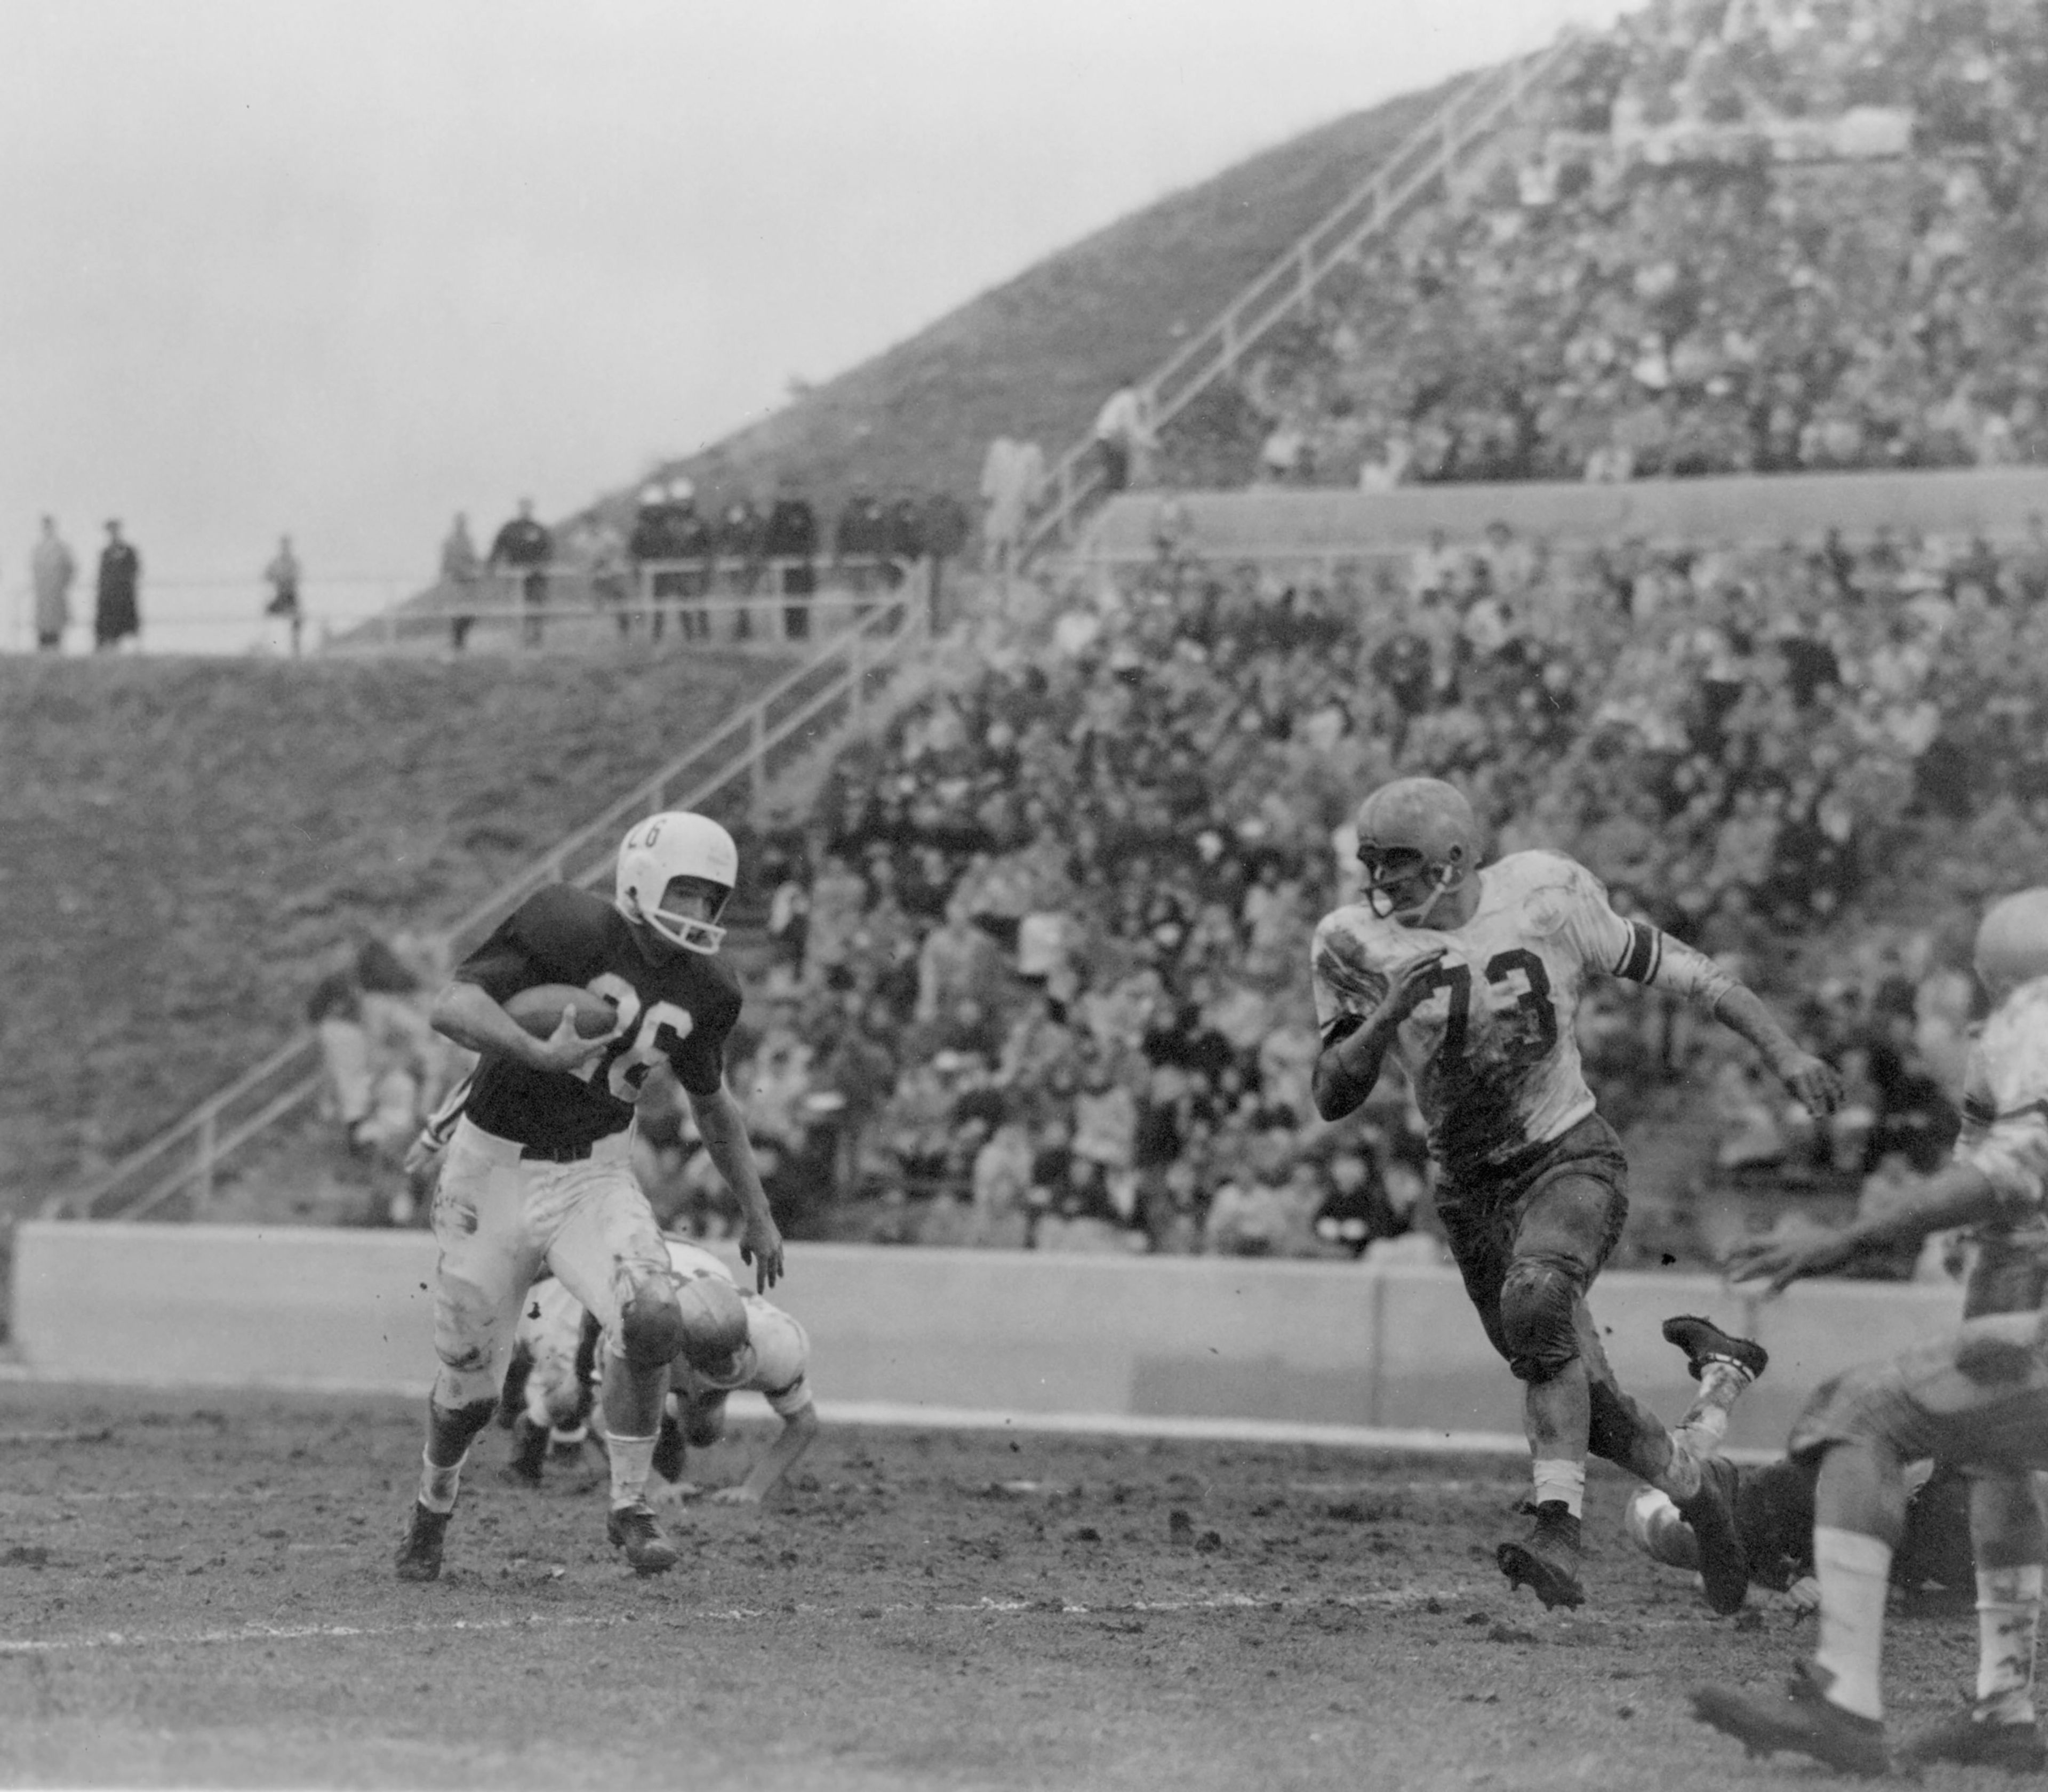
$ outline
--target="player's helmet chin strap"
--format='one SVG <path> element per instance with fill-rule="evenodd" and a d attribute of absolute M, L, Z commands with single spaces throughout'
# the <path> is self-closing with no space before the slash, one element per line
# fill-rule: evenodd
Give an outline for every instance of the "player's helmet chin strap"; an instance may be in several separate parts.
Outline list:
<path fill-rule="evenodd" d="M 1414 928 L 1426 928 L 1439 903 L 1463 885 L 1464 873 L 1461 867 L 1447 863 L 1437 864 L 1433 871 L 1433 885 L 1425 901 L 1412 916 L 1394 902 L 1389 892 L 1376 886 L 1367 888 L 1369 904 L 1378 918 L 1394 920 Z"/>

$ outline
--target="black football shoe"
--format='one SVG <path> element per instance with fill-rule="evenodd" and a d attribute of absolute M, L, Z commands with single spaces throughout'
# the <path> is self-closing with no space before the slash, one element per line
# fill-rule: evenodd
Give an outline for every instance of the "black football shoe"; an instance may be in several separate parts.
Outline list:
<path fill-rule="evenodd" d="M 1698 1546 L 1701 1574 L 1709 1607 L 1724 1616 L 1740 1610 L 1746 1599 L 1750 1578 L 1749 1561 L 1737 1523 L 1738 1476 L 1733 1464 L 1716 1456 L 1701 1463 L 1701 1490 L 1688 1500 L 1674 1502 L 1679 1515 L 1692 1530 Z"/>
<path fill-rule="evenodd" d="M 1579 1607 L 1585 1600 L 1579 1570 L 1582 1552 L 1581 1521 L 1561 1500 L 1546 1500 L 1523 1508 L 1532 1513 L 1534 1520 L 1528 1536 L 1519 1542 L 1503 1542 L 1496 1547 L 1496 1561 L 1513 1591 L 1526 1584 L 1547 1608 Z"/>
<path fill-rule="evenodd" d="M 2048 1767 L 2048 1751 L 2035 1722 L 1993 1722 L 1978 1705 L 1972 1704 L 1907 1740 L 1898 1752 L 1902 1763 L 1913 1767 L 1934 1760 L 1999 1767 L 2012 1773 L 2038 1773 Z"/>
<path fill-rule="evenodd" d="M 1710 1320 L 1701 1316 L 1681 1315 L 1666 1319 L 1661 1328 L 1663 1339 L 1685 1352 L 1691 1378 L 1699 1380 L 1704 1364 L 1715 1360 L 1728 1361 L 1745 1370 L 1753 1380 L 1761 1377 L 1768 1364 L 1768 1353 L 1760 1344 L 1726 1333 Z"/>
<path fill-rule="evenodd" d="M 1742 1741 L 1749 1755 L 1767 1757 L 1779 1750 L 1805 1754 L 1846 1772 L 1872 1777 L 1886 1776 L 1891 1765 L 1883 1723 L 1853 1714 L 1828 1701 L 1824 1692 L 1832 1677 L 1811 1663 L 1801 1663 L 1790 1677 L 1786 1693 L 1779 1697 L 1716 1685 L 1700 1687 L 1693 1694 L 1693 1715 L 1699 1720 Z"/>
<path fill-rule="evenodd" d="M 399 1579 L 413 1582 L 430 1582 L 437 1579 L 441 1569 L 445 1532 L 452 1513 L 436 1513 L 416 1501 L 406 1535 L 398 1550 L 394 1563 Z"/>
<path fill-rule="evenodd" d="M 611 1509 L 606 1533 L 613 1546 L 623 1550 L 636 1574 L 645 1577 L 666 1572 L 677 1563 L 681 1553 L 661 1528 L 654 1514 L 642 1499 Z"/>

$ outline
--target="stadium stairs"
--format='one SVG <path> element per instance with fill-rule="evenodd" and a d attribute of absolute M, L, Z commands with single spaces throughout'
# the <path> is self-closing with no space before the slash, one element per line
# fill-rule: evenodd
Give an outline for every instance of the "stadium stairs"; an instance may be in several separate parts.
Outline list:
<path fill-rule="evenodd" d="M 159 817 L 166 831 L 188 822 L 194 833 L 153 876 L 116 873 L 112 883 L 163 925 L 151 943 L 179 952 L 176 977 L 138 1021 L 118 979 L 157 984 L 150 968 L 103 964 L 84 972 L 115 978 L 104 999 L 134 1037 L 95 1061 L 161 1100 L 262 1034 L 246 1017 L 299 1013 L 320 960 L 346 941 L 348 910 L 387 931 L 469 902 L 433 936 L 442 951 L 458 955 L 541 884 L 563 879 L 591 886 L 609 879 L 619 833 L 634 818 L 658 807 L 698 807 L 738 823 L 796 810 L 824 772 L 828 747 L 881 723 L 920 690 L 932 659 L 927 588 L 921 575 L 874 603 L 866 617 L 763 687 L 763 662 L 707 654 L 698 677 L 680 654 L 634 678 L 617 667 L 593 690 L 595 668 L 556 662 L 549 673 L 501 659 L 488 671 L 425 661 L 341 661 L 318 674 L 343 691 L 351 723 L 386 748 L 340 758 L 324 798 L 299 790 L 298 814 L 279 813 L 260 796 L 265 778 L 199 763 L 234 753 L 190 716 L 180 735 L 176 692 L 146 690 L 153 668 L 125 668 L 111 706 L 158 709 L 159 762 L 184 792 L 184 813 Z M 100 1219 L 205 1215 L 231 1161 L 258 1163 L 313 1106 L 323 1082 L 316 1034 L 301 1025 L 260 1061 L 95 1175 L 64 1177 L 58 1142 L 26 1128 L 10 1175 L 46 1215 Z M 194 707 L 231 712 L 245 747 L 255 717 L 287 713 L 305 694 L 267 686 L 291 681 L 293 668 L 230 666 L 176 672 L 169 682 L 208 687 Z M 269 839 L 325 831 L 313 863 L 250 863 L 240 855 Z M 723 712 L 727 720 L 652 766 L 630 749 L 674 738 L 673 715 Z M 208 882 L 249 928 L 242 941 L 228 918 L 186 938 L 194 885 Z M 600 778 L 622 794 L 572 829 L 567 805 Z M 69 1091 L 16 1088 L 9 1111 L 76 1108 Z M 207 825 L 205 788 L 227 795 L 225 832 Z M 122 798 L 83 779 L 72 799 L 114 808 Z M 278 744 L 322 758 L 318 729 Z M 553 819 L 557 837 L 537 851 L 530 829 Z M 28 1009 L 10 1018 L 21 1064 Z M 735 951 L 747 956 L 748 911 L 742 908 Z M 194 855 L 213 859 L 210 879 L 192 878 Z M 251 676 L 266 683 L 262 693 L 233 689 Z M 207 970 L 230 986 L 206 991 Z"/>
<path fill-rule="evenodd" d="M 1422 205 L 1486 172 L 1488 157 L 1578 38 L 1568 31 L 1541 52 L 1476 72 L 1377 168 L 1138 386 L 1154 429 L 1162 427 L 1220 381 L 1230 378 L 1275 327 L 1305 307 L 1328 276 Z M 1023 558 L 1075 544 L 1084 520 L 1106 493 L 1092 438 L 1084 437 L 1063 452 L 1047 472 L 1021 545 Z"/>

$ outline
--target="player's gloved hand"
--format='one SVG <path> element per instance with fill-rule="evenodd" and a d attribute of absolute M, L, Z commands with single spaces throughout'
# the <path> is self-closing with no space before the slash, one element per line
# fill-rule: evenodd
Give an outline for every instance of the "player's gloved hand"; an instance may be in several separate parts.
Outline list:
<path fill-rule="evenodd" d="M 1419 1007 L 1439 986 L 1437 974 L 1446 950 L 1440 947 L 1425 952 L 1396 973 L 1379 1010 L 1389 1023 L 1398 1024 Z"/>
<path fill-rule="evenodd" d="M 1848 1263 L 1856 1254 L 1854 1245 L 1842 1235 L 1826 1231 L 1786 1236 L 1777 1235 L 1737 1242 L 1723 1261 L 1724 1274 L 1732 1282 L 1764 1281 L 1771 1293 L 1779 1292 L 1798 1278 L 1826 1274 Z"/>
<path fill-rule="evenodd" d="M 1790 1093 L 1815 1115 L 1831 1114 L 1840 1106 L 1844 1096 L 1843 1080 L 1834 1068 L 1815 1055 L 1799 1052 L 1773 1068 Z"/>
<path fill-rule="evenodd" d="M 715 1489 L 708 1495 L 708 1503 L 727 1506 L 758 1506 L 761 1503 L 761 1495 L 742 1484 Z"/>
<path fill-rule="evenodd" d="M 741 1259 L 754 1267 L 757 1278 L 757 1291 L 764 1294 L 781 1278 L 783 1273 L 783 1244 L 779 1232 L 772 1218 L 764 1212 L 749 1221 L 743 1232 L 739 1247 Z"/>
<path fill-rule="evenodd" d="M 535 1069 L 570 1072 L 606 1049 L 620 1030 L 615 1011 L 612 1029 L 603 1034 L 585 1038 L 576 1030 L 575 1008 L 566 1005 L 555 1030 L 546 1039 L 534 1041 L 529 1061 Z"/>

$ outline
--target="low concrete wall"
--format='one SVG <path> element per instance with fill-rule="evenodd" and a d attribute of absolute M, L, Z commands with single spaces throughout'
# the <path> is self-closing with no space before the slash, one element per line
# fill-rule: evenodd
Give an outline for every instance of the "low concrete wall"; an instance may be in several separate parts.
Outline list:
<path fill-rule="evenodd" d="M 1831 526 L 1852 539 L 1867 538 L 1881 525 L 1897 530 L 2011 538 L 2024 534 L 2034 513 L 2048 513 L 2048 468 L 1999 468 L 1741 475 L 1590 485 L 1538 482 L 1413 486 L 1378 494 L 1328 489 L 1174 493 L 1189 522 L 1189 550 L 1215 557 L 1322 558 L 1391 553 L 1414 546 L 1439 528 L 1456 541 L 1475 539 L 1496 519 L 1521 533 L 1571 545 L 1639 536 L 1652 541 L 1815 541 Z M 1084 553 L 1107 560 L 1146 562 L 1155 557 L 1154 525 L 1163 492 L 1148 491 L 1114 497 L 1089 528 Z"/>
<path fill-rule="evenodd" d="M 1518 1433 L 1519 1390 L 1490 1349 L 1454 1273 L 1445 1269 L 1216 1259 L 1138 1259 L 797 1244 L 775 1298 L 810 1331 L 819 1395 L 828 1402 L 1030 1414 L 1251 1421 L 1417 1431 Z M 16 1348 L 30 1373 L 52 1379 L 162 1385 L 274 1384 L 422 1393 L 431 1377 L 431 1239 L 420 1233 L 35 1221 L 21 1226 L 15 1241 L 14 1307 Z M 1774 1447 L 1808 1391 L 1826 1375 L 1945 1328 L 1959 1317 L 1959 1292 L 1889 1284 L 1811 1283 L 1761 1305 L 1700 1276 L 1613 1274 L 1600 1280 L 1592 1304 L 1623 1383 L 1668 1420 L 1683 1410 L 1692 1386 L 1657 1328 L 1670 1313 L 1701 1311 L 1761 1339 L 1772 1352 L 1771 1371 L 1738 1408 L 1731 1445 Z"/>

